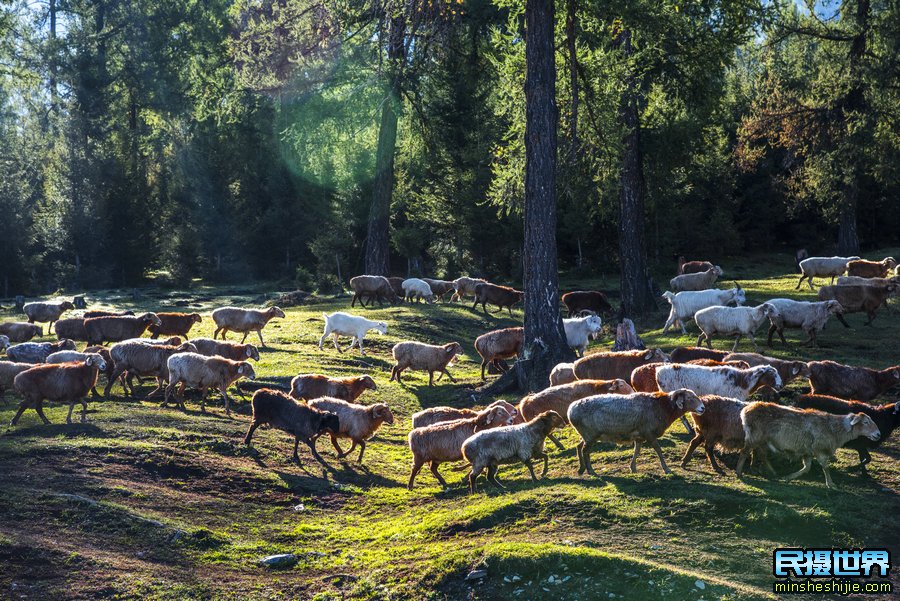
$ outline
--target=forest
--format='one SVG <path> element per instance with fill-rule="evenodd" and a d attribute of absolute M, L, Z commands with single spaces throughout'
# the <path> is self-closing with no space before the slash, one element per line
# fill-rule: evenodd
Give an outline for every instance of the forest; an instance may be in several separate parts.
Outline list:
<path fill-rule="evenodd" d="M 357 273 L 453 277 L 464 274 L 522 282 L 526 179 L 525 6 L 508 0 L 136 0 L 8 0 L 0 5 L 0 292 L 6 297 L 154 283 L 179 286 L 193 282 L 281 281 L 286 286 L 334 293 Z M 639 252 L 638 273 L 671 272 L 679 255 L 713 260 L 759 250 L 849 255 L 896 243 L 900 222 L 895 202 L 900 186 L 900 6 L 892 0 L 799 1 L 719 0 L 613 1 L 563 0 L 551 11 L 555 88 L 550 104 L 557 153 L 550 183 L 556 198 L 559 269 L 576 275 L 617 273 L 626 254 Z"/>

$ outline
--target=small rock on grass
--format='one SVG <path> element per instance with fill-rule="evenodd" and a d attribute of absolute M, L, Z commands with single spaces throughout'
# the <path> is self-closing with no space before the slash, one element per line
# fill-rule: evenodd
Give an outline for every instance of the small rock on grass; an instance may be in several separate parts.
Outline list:
<path fill-rule="evenodd" d="M 269 556 L 258 560 L 259 564 L 265 567 L 274 569 L 290 567 L 297 563 L 298 559 L 297 556 L 292 553 L 288 553 L 284 554 L 278 554 Z"/>

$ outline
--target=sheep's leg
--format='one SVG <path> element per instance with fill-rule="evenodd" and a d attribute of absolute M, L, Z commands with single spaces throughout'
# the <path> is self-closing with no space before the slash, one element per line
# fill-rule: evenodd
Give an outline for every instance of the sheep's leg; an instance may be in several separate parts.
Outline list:
<path fill-rule="evenodd" d="M 295 443 L 293 451 L 292 460 L 298 464 L 298 465 L 302 465 L 298 454 L 299 437 L 295 435 Z"/>
<path fill-rule="evenodd" d="M 81 420 L 82 422 L 83 423 L 87 421 L 86 410 L 87 412 L 87 400 L 83 397 L 80 402 L 81 402 L 82 408 Z"/>
<path fill-rule="evenodd" d="M 685 327 L 685 322 L 686 320 L 679 318 L 678 321 L 680 327 L 683 335 L 688 335 L 688 333 Z"/>
<path fill-rule="evenodd" d="M 309 448 L 311 453 L 316 460 L 322 465 L 327 468 L 329 467 L 325 461 L 319 454 L 316 449 L 315 440 L 305 439 L 303 441 Z"/>
<path fill-rule="evenodd" d="M 501 484 L 496 477 L 499 468 L 495 465 L 488 466 L 488 471 L 487 478 L 490 483 L 497 487 L 501 489 L 507 488 Z"/>
<path fill-rule="evenodd" d="M 824 473 L 826 482 L 826 488 L 835 488 L 834 484 L 829 472 L 828 466 L 829 456 L 818 455 L 816 458 L 822 469 Z"/>
<path fill-rule="evenodd" d="M 229 398 L 227 394 L 227 385 L 220 387 L 220 391 L 224 399 L 226 415 L 230 416 L 231 415 L 229 403 Z M 205 397 L 205 391 L 204 394 Z"/>
<path fill-rule="evenodd" d="M 739 342 L 742 338 L 743 337 L 741 334 L 737 334 L 739 335 L 736 335 L 734 344 L 732 350 L 732 352 L 736 352 Z M 758 347 L 756 350 L 758 351 Z"/>
<path fill-rule="evenodd" d="M 221 329 L 221 327 L 217 327 L 214 332 L 213 338 L 216 340 Z"/>
<path fill-rule="evenodd" d="M 26 408 L 27 401 L 22 401 L 19 406 L 17 412 L 10 422 L 9 426 L 15 426 L 21 416 L 27 407 Z"/>
<path fill-rule="evenodd" d="M 508 312 L 510 316 L 511 318 L 512 316 L 511 306 L 507 306 Z"/>
<path fill-rule="evenodd" d="M 332 333 L 332 338 L 335 349 L 340 353 L 344 352 L 342 350 L 339 346 L 337 333 Z"/>
<path fill-rule="evenodd" d="M 587 443 L 586 441 L 582 441 L 577 447 L 577 451 L 579 458 L 579 475 L 584 473 L 585 471 L 592 476 L 597 477 L 597 474 L 592 467 L 589 452 L 591 443 Z"/>
<path fill-rule="evenodd" d="M 802 274 L 795 288 L 795 290 L 798 290 L 806 276 Z"/>
<path fill-rule="evenodd" d="M 541 480 L 545 478 L 548 471 L 548 466 L 549 458 L 547 453 L 542 451 L 541 455 L 544 464 L 541 476 Z"/>
<path fill-rule="evenodd" d="M 318 348 L 321 352 L 324 342 L 325 338 L 327 337 L 329 333 L 327 329 L 326 329 L 322 336 L 321 336 L 319 340 Z"/>
<path fill-rule="evenodd" d="M 480 474 L 483 469 L 482 467 L 476 467 L 474 465 L 468 476 L 469 493 L 473 495 L 476 491 L 476 482 L 477 478 Z"/>
<path fill-rule="evenodd" d="M 753 333 L 749 333 L 749 337 L 754 347 L 756 353 L 757 352 L 758 353 L 760 349 L 759 349 L 758 345 L 755 340 L 755 337 Z"/>
<path fill-rule="evenodd" d="M 363 440 L 359 442 L 360 450 L 359 455 L 357 459 L 357 463 L 361 463 L 362 461 L 363 454 L 365 450 L 366 446 L 366 442 L 367 441 Z"/>
<path fill-rule="evenodd" d="M 859 466 L 865 474 L 866 469 L 866 465 L 871 461 L 871 456 L 867 448 L 863 448 L 858 449 L 858 453 L 860 461 Z"/>
<path fill-rule="evenodd" d="M 250 425 L 246 435 L 244 439 L 244 444 L 250 446 L 252 437 L 256 429 L 261 423 L 254 421 Z"/>
<path fill-rule="evenodd" d="M 114 368 L 112 374 L 108 379 L 107 385 L 104 390 L 104 397 L 109 398 L 110 392 L 112 387 L 114 383 L 122 374 L 125 371 L 117 365 Z M 123 389 L 125 386 L 124 381 L 123 383 Z"/>
<path fill-rule="evenodd" d="M 450 373 L 445 367 L 442 373 L 442 374 L 446 374 L 452 383 L 456 383 L 456 381 Z M 440 375 L 438 379 L 439 381 L 440 379 Z"/>
<path fill-rule="evenodd" d="M 875 310 L 872 311 L 868 312 L 867 311 L 868 321 L 863 325 L 870 326 L 871 326 L 873 321 L 877 314 Z"/>
<path fill-rule="evenodd" d="M 244 332 L 240 344 L 244 344 L 249 333 L 250 332 Z"/>
<path fill-rule="evenodd" d="M 695 450 L 700 443 L 704 441 L 704 436 L 698 432 L 690 442 L 688 447 L 681 461 L 681 467 L 685 468 L 687 464 L 690 460 Z"/>
<path fill-rule="evenodd" d="M 701 345 L 702 347 L 702 343 L 706 336 L 705 332 L 701 332 L 697 339 L 696 346 L 700 347 Z"/>
<path fill-rule="evenodd" d="M 530 459 L 526 459 L 522 462 L 524 462 L 529 471 L 533 481 L 537 482 L 538 479 L 534 471 L 534 468 L 531 460 Z"/>
<path fill-rule="evenodd" d="M 481 377 L 482 381 L 486 381 L 486 377 L 485 372 L 487 365 L 487 361 L 483 359 L 482 363 L 481 364 Z"/>
<path fill-rule="evenodd" d="M 342 458 L 346 453 L 342 450 L 337 441 L 337 438 L 333 432 L 329 432 L 330 439 L 336 451 L 339 458 Z M 352 445 L 355 446 L 355 443 Z M 352 446 L 351 449 L 352 451 Z"/>
<path fill-rule="evenodd" d="M 674 308 L 672 308 L 662 331 L 662 334 L 666 334 L 669 328 L 673 325 L 675 321 L 674 316 L 675 315 Z M 571 310 L 569 316 L 571 318 Z"/>
<path fill-rule="evenodd" d="M 261 330 L 262 329 L 256 331 L 256 332 L 260 341 L 261 347 L 265 347 L 266 346 L 262 336 L 261 334 Z M 245 333 L 245 337 L 246 339 L 246 335 Z"/>
<path fill-rule="evenodd" d="M 797 478 L 809 471 L 812 465 L 812 458 L 808 457 L 803 457 L 803 467 L 798 471 L 789 475 L 784 478 L 786 480 L 792 480 Z"/>
<path fill-rule="evenodd" d="M 661 465 L 663 469 L 666 474 L 671 474 L 671 471 L 668 467 L 666 463 L 663 455 L 662 450 L 657 439 L 652 439 L 651 444 L 657 455 L 659 459 Z"/>
<path fill-rule="evenodd" d="M 552 434 L 548 434 L 548 438 L 554 443 L 558 450 L 562 451 L 566 449 L 565 448 L 557 438 Z"/>
<path fill-rule="evenodd" d="M 714 445 L 707 443 L 705 446 L 706 454 L 711 467 L 720 475 L 724 475 L 724 471 L 715 460 Z"/>
<path fill-rule="evenodd" d="M 745 445 L 741 452 L 737 463 L 736 470 L 736 474 L 738 478 L 741 478 L 743 474 L 743 468 L 747 458 L 750 453 L 750 448 Z"/>
<path fill-rule="evenodd" d="M 680 419 L 681 419 L 682 424 L 685 426 L 687 434 L 694 436 L 695 432 L 693 428 L 685 415 L 682 415 Z"/>
<path fill-rule="evenodd" d="M 434 372 L 431 370 L 429 370 L 429 387 L 432 387 L 433 385 L 433 380 Z"/>
<path fill-rule="evenodd" d="M 69 410 L 67 415 L 66 422 L 67 424 L 71 424 L 71 416 L 73 411 L 74 405 L 77 401 L 72 401 L 74 402 L 69 403 Z"/>
<path fill-rule="evenodd" d="M 435 461 L 430 461 L 430 469 L 432 473 L 439 482 L 442 487 L 446 487 L 447 483 L 438 471 L 438 467 L 439 463 Z M 410 481 L 410 490 L 412 487 L 412 481 Z"/>
<path fill-rule="evenodd" d="M 842 314 L 838 313 L 834 316 L 845 326 L 843 327 L 849 328 L 851 327 L 847 322 L 843 316 Z"/>
<path fill-rule="evenodd" d="M 407 486 L 408 490 L 412 490 L 414 485 L 414 480 L 424 464 L 424 461 L 420 458 L 414 455 L 414 459 L 409 480 Z M 441 481 L 442 479 L 437 473 L 434 462 L 431 462 L 431 470 Z"/>
<path fill-rule="evenodd" d="M 361 355 L 365 356 L 365 353 L 362 342 L 364 338 L 360 337 L 357 340 L 357 345 L 360 351 Z"/>
<path fill-rule="evenodd" d="M 157 377 L 157 387 L 146 396 L 145 399 L 149 399 L 151 397 L 155 395 L 163 390 L 163 377 Z"/>
<path fill-rule="evenodd" d="M 177 382 L 171 382 L 166 388 L 164 395 L 164 399 L 160 406 L 162 407 L 166 407 L 168 403 L 170 397 L 173 391 L 177 385 Z"/>

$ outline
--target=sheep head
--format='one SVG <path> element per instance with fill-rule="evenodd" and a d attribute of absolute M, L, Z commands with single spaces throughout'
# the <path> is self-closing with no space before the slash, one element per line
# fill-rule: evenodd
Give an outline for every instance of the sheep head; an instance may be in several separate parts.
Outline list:
<path fill-rule="evenodd" d="M 380 321 L 374 323 L 373 329 L 377 331 L 383 335 L 387 334 L 388 327 L 386 322 Z"/>
<path fill-rule="evenodd" d="M 364 385 L 366 389 L 373 390 L 377 390 L 376 384 L 374 380 L 369 375 L 365 375 L 358 378 Z"/>
<path fill-rule="evenodd" d="M 179 336 L 174 336 L 165 340 L 164 344 L 171 346 L 177 346 L 181 345 L 183 341 L 182 340 Z"/>
<path fill-rule="evenodd" d="M 197 347 L 192 343 L 186 342 L 177 346 L 174 353 L 184 353 L 186 352 L 197 353 L 198 351 Z"/>
<path fill-rule="evenodd" d="M 446 354 L 451 358 L 463 352 L 462 346 L 457 342 L 453 342 L 447 344 L 443 346 Z"/>
<path fill-rule="evenodd" d="M 394 421 L 394 417 L 389 407 L 383 403 L 377 403 L 371 407 L 371 413 L 374 419 L 379 419 L 389 425 L 393 425 Z"/>
<path fill-rule="evenodd" d="M 54 346 L 57 350 L 76 350 L 76 345 L 74 341 L 70 339 L 66 338 L 57 342 Z"/>
<path fill-rule="evenodd" d="M 194 323 L 200 323 L 202 322 L 202 318 L 199 313 L 194 313 L 190 315 L 191 322 Z"/>
<path fill-rule="evenodd" d="M 552 411 L 546 411 L 537 416 L 533 421 L 537 421 L 539 420 L 544 422 L 548 425 L 550 430 L 565 427 L 566 423 L 559 413 L 551 410 Z"/>
<path fill-rule="evenodd" d="M 720 266 L 716 265 L 712 268 L 717 277 L 721 277 L 724 275 L 724 271 Z"/>
<path fill-rule="evenodd" d="M 102 357 L 98 354 L 91 354 L 86 357 L 84 362 L 87 366 L 96 368 L 101 371 L 106 370 L 106 364 Z"/>
<path fill-rule="evenodd" d="M 863 413 L 847 414 L 844 419 L 844 427 L 849 432 L 857 433 L 857 437 L 864 436 L 873 441 L 877 441 L 882 437 L 879 429 L 870 416 Z"/>
<path fill-rule="evenodd" d="M 498 425 L 502 425 L 511 421 L 511 417 L 508 411 L 504 407 L 496 406 L 480 413 L 476 418 L 474 430 L 476 432 Z"/>
<path fill-rule="evenodd" d="M 835 315 L 844 313 L 844 309 L 837 300 L 830 300 L 826 302 L 826 308 L 829 313 Z"/>
<path fill-rule="evenodd" d="M 145 324 L 151 324 L 159 328 L 162 324 L 160 319 L 155 313 L 149 312 L 141 315 L 139 319 Z"/>
<path fill-rule="evenodd" d="M 670 399 L 678 409 L 684 412 L 692 412 L 701 415 L 705 411 L 705 407 L 699 397 L 693 391 L 683 388 L 678 390 L 674 391 L 669 394 Z"/>
<path fill-rule="evenodd" d="M 10 341 L 8 337 L 4 335 L 0 335 L 0 347 L 2 347 L 2 350 L 6 350 L 10 345 Z"/>
<path fill-rule="evenodd" d="M 241 362 L 237 370 L 237 374 L 248 379 L 255 379 L 256 375 L 254 369 L 250 363 L 246 362 Z"/>
<path fill-rule="evenodd" d="M 64 311 L 69 310 L 74 310 L 75 308 L 74 304 L 72 302 L 68 301 L 64 301 L 60 304 L 60 308 Z"/>
<path fill-rule="evenodd" d="M 260 357 L 258 349 L 255 345 L 247 344 L 245 350 L 245 355 L 248 359 L 252 359 L 256 361 L 260 361 Z"/>
<path fill-rule="evenodd" d="M 276 306 L 274 306 L 269 308 L 266 312 L 270 319 L 276 317 L 285 318 L 285 314 L 282 309 Z"/>
<path fill-rule="evenodd" d="M 319 429 L 319 433 L 323 433 L 329 431 L 335 434 L 339 432 L 340 428 L 339 418 L 338 415 L 332 412 L 323 412 L 322 418 Z"/>

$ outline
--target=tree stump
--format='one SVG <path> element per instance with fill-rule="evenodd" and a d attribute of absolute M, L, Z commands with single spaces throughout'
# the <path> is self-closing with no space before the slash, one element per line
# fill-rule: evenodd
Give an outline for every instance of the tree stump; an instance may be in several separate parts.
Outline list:
<path fill-rule="evenodd" d="M 615 343 L 611 350 L 616 351 L 641 350 L 647 349 L 641 339 L 637 334 L 633 321 L 625 317 L 617 327 Z"/>
<path fill-rule="evenodd" d="M 15 296 L 15 309 L 16 313 L 24 313 L 25 296 L 20 295 Z"/>
<path fill-rule="evenodd" d="M 84 295 L 78 295 L 80 296 L 75 296 L 73 300 L 73 304 L 76 309 L 86 309 L 87 307 L 86 300 Z"/>

